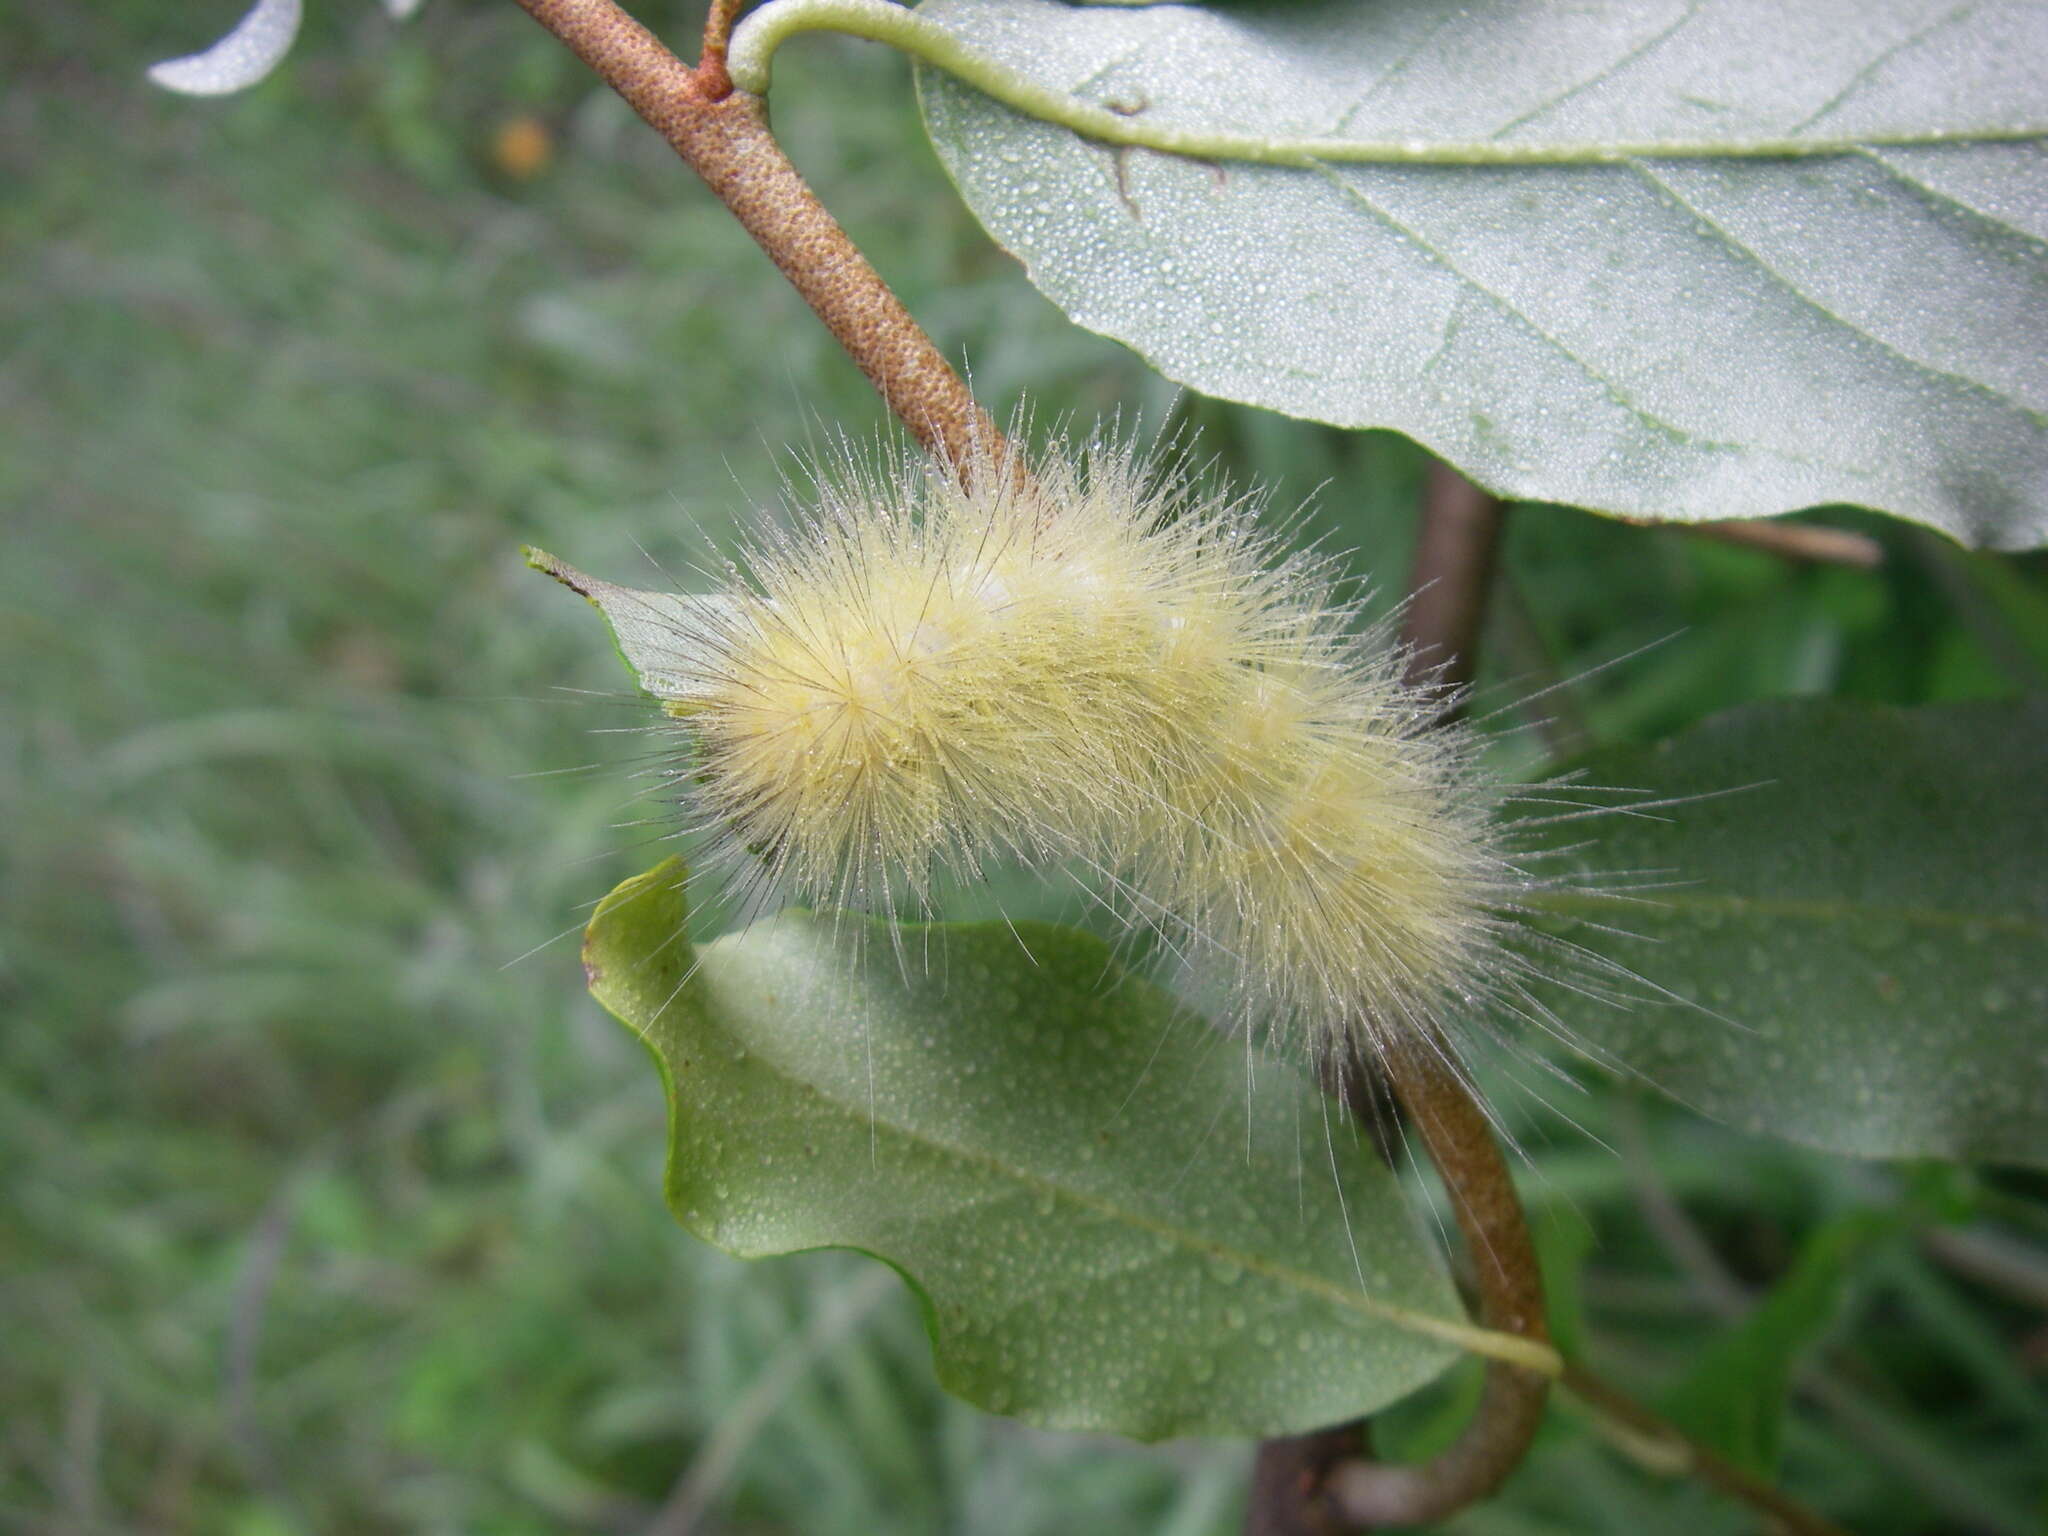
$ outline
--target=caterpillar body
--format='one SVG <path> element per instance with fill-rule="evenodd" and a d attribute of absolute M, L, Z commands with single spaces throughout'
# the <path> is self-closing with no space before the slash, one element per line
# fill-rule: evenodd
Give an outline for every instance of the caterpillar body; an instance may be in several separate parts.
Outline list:
<path fill-rule="evenodd" d="M 1477 769 L 1474 734 L 1446 720 L 1442 691 L 1403 683 L 1403 653 L 1336 593 L 1329 560 L 1284 549 L 1259 522 L 1260 506 L 1109 436 L 1046 451 L 1025 481 L 985 461 L 968 470 L 917 459 L 826 474 L 809 520 L 759 537 L 731 591 L 707 599 L 636 593 L 532 557 L 606 610 L 629 660 L 688 740 L 672 774 L 715 862 L 754 882 L 758 897 L 921 914 L 939 873 L 970 876 L 992 858 L 1084 865 L 1104 875 L 1112 902 L 1221 984 L 1230 1014 L 1322 1058 L 1380 1045 L 1503 999 L 1527 1007 L 1522 981 L 1534 967 L 1510 938 L 1510 914 L 1537 880 L 1510 860 L 1496 812 L 1506 792 Z"/>

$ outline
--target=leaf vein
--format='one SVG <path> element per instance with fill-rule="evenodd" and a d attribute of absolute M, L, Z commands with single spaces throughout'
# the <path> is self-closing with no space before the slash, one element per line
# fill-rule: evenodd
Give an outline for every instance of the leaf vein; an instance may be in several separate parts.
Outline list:
<path fill-rule="evenodd" d="M 1572 85 L 1497 129 L 1491 137 L 1498 139 L 1551 112 L 1567 101 L 1605 82 L 1619 71 L 1652 52 L 1693 20 L 1701 8 L 1703 0 L 1691 0 L 1681 15 L 1669 25 L 1615 58 L 1592 75 Z"/>
<path fill-rule="evenodd" d="M 1332 126 L 1331 136 L 1342 136 L 1369 101 L 1391 82 L 1407 72 L 1409 68 L 1450 24 L 1456 14 L 1447 10 L 1409 50 L 1395 58 L 1345 110 Z"/>
<path fill-rule="evenodd" d="M 1855 73 L 1832 98 L 1787 131 L 1790 136 L 1800 134 L 1841 107 L 1880 69 L 1893 59 L 1919 45 L 1926 39 L 1975 12 L 1979 6 L 1973 1 L 1956 8 L 1937 20 L 1882 50 Z"/>
<path fill-rule="evenodd" d="M 1880 148 L 1865 146 L 1858 149 L 1858 154 L 1881 167 L 1894 179 L 1913 190 L 1931 203 L 1955 210 L 1962 215 L 2044 250 L 2048 250 L 2048 236 L 2016 225 L 1929 183 L 1885 155 Z"/>
<path fill-rule="evenodd" d="M 1323 165 L 1316 167 L 1334 187 L 1364 211 L 1429 256 L 1473 292 L 1481 296 L 1597 384 L 1615 405 L 1655 432 L 1694 447 L 1719 451 L 1748 451 L 1751 445 L 1713 440 L 1666 419 L 1633 400 L 1614 380 L 1610 379 L 1558 337 L 1543 328 L 1519 305 L 1469 274 L 1441 248 L 1391 214 L 1362 189 Z"/>
<path fill-rule="evenodd" d="M 2048 414 L 2030 403 L 2018 400 L 1982 380 L 1942 368 L 1918 357 L 1833 310 L 1769 261 L 1763 255 L 1643 162 L 1632 162 L 1629 168 L 1707 230 L 1725 250 L 1763 275 L 1768 281 L 1816 315 L 1873 346 L 1925 377 L 1979 394 L 2008 407 L 2037 426 L 2048 426 Z"/>

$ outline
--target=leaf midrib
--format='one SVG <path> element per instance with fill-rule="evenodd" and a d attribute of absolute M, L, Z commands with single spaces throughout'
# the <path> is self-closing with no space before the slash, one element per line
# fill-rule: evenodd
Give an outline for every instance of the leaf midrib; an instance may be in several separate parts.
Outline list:
<path fill-rule="evenodd" d="M 1742 138 L 1586 141 L 1432 140 L 1420 135 L 1389 139 L 1278 135 L 1172 124 L 1144 114 L 1123 114 L 1093 103 L 976 48 L 971 42 L 922 13 L 880 0 L 777 0 L 749 14 L 735 31 L 728 61 L 735 82 L 752 93 L 768 91 L 773 53 L 788 37 L 804 31 L 835 31 L 889 45 L 1029 118 L 1055 125 L 1097 142 L 1200 159 L 1308 167 L 1345 163 L 1472 166 L 1614 164 L 1643 159 L 1809 158 L 1860 153 L 1873 148 L 1904 148 L 2020 141 L 2048 136 L 2048 124 L 1983 124 L 1970 127 L 1819 138 L 1790 133 Z"/>

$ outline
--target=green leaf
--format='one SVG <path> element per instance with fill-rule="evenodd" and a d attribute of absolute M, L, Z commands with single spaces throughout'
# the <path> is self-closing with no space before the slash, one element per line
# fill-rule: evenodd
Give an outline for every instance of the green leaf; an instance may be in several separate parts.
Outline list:
<path fill-rule="evenodd" d="M 1776 1476 L 1785 1408 L 1799 1360 L 1837 1322 L 1850 1276 L 1873 1245 L 1898 1231 L 1903 1221 L 1897 1213 L 1861 1209 L 1824 1223 L 1805 1243 L 1790 1270 L 1740 1322 L 1714 1339 L 1694 1362 L 1683 1383 L 1666 1399 L 1664 1410 L 1679 1426 L 1767 1480 Z"/>
<path fill-rule="evenodd" d="M 1099 940 L 1050 926 L 993 924 L 890 929 L 863 919 L 791 913 L 693 950 L 685 937 L 681 864 L 673 860 L 618 887 L 592 917 L 584 951 L 593 994 L 650 1045 L 671 1096 L 668 1201 L 690 1231 L 746 1258 L 835 1245 L 868 1251 L 899 1269 L 922 1297 L 942 1384 L 979 1405 L 1041 1425 L 1141 1437 L 1290 1433 L 1374 1409 L 1431 1380 L 1455 1357 L 1444 1341 L 1417 1330 L 1459 1316 L 1456 1297 L 1392 1177 L 1329 1103 L 1287 1069 L 1217 1035 L 1147 983 L 1121 973 Z"/>
<path fill-rule="evenodd" d="M 1589 779 L 1679 801 L 1666 810 L 1603 821 L 1593 854 L 1607 870 L 1654 871 L 1676 883 L 1618 911 L 1578 897 L 1548 898 L 1543 905 L 1631 928 L 1639 939 L 1573 931 L 1571 935 L 1698 1007 L 1647 1002 L 1617 1008 L 1568 993 L 1551 999 L 1564 1024 L 1590 1045 L 1692 1106 L 1745 1128 L 1829 1151 L 1871 1157 L 1922 1156 L 2048 1164 L 2048 765 L 2048 696 L 2022 702 L 1887 710 L 1827 700 L 1775 703 L 1736 710 L 1650 749 L 1606 753 L 1587 764 Z"/>
<path fill-rule="evenodd" d="M 934 66 L 919 69 L 921 104 L 936 149 L 979 219 L 1075 321 L 1131 345 L 1170 378 L 1209 394 L 1344 426 L 1398 428 L 1498 493 L 1664 520 L 1723 519 L 1843 502 L 1891 511 L 1977 544 L 2018 549 L 2048 540 L 2048 27 L 2048 9 L 2011 0 L 1959 7 L 1927 0 L 1834 0 L 1785 9 L 1732 0 L 1542 7 L 1497 0 L 1449 8 L 1435 0 L 1077 9 L 1051 0 L 928 0 L 918 11 L 944 46 L 895 39 L 1032 106 L 1027 117 Z M 1041 120 L 1050 110 L 1096 137 Z"/>

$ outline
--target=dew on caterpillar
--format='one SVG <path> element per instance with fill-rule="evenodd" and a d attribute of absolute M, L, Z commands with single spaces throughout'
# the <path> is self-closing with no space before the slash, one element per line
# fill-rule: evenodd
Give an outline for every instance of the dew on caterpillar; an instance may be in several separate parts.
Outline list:
<path fill-rule="evenodd" d="M 1510 942 L 1508 910 L 1556 877 L 1532 877 L 1512 861 L 1496 812 L 1509 792 L 1480 773 L 1472 732 L 1443 722 L 1442 695 L 1404 684 L 1399 649 L 1334 595 L 1326 559 L 1282 551 L 1255 521 L 1259 506 L 1108 436 L 1048 450 L 1025 487 L 1002 473 L 955 474 L 924 459 L 826 474 L 810 521 L 760 537 L 743 579 L 715 599 L 633 594 L 538 556 L 535 561 L 606 609 L 630 661 L 688 739 L 675 777 L 694 823 L 711 834 L 710 863 L 745 882 L 757 909 L 787 900 L 926 916 L 938 874 L 970 879 L 994 857 L 1103 871 L 1124 920 L 1157 928 L 1241 1025 L 1256 1026 L 1320 1059 L 1378 1045 L 1492 1001 L 1526 1012 L 1533 961 Z"/>

